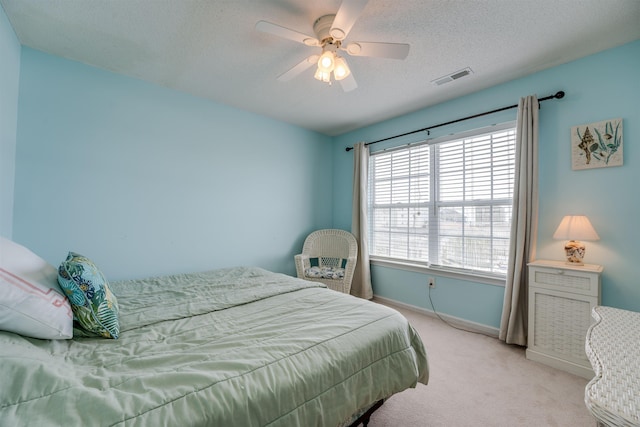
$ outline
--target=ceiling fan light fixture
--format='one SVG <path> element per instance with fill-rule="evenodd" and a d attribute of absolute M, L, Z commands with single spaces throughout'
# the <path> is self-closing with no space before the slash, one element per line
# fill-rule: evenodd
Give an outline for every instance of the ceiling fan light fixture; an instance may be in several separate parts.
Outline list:
<path fill-rule="evenodd" d="M 339 81 L 347 77 L 351 72 L 346 62 L 342 57 L 338 56 L 335 61 L 335 67 L 333 71 L 335 80 Z"/>
<path fill-rule="evenodd" d="M 315 74 L 314 73 L 314 78 L 320 81 L 328 83 L 330 82 L 330 77 L 331 73 L 323 71 L 318 68 Z"/>
<path fill-rule="evenodd" d="M 318 70 L 325 72 L 330 73 L 335 69 L 336 56 L 334 52 L 327 50 L 326 49 L 320 57 L 318 61 Z"/>
<path fill-rule="evenodd" d="M 275 24 L 265 21 L 258 21 L 254 27 L 259 31 L 268 33 L 303 44 L 310 47 L 319 47 L 321 51 L 303 60 L 278 77 L 278 81 L 288 81 L 316 64 L 314 79 L 331 84 L 333 80 L 340 81 L 340 85 L 345 92 L 358 88 L 353 75 L 346 62 L 340 55 L 341 51 L 346 51 L 348 55 L 357 56 L 397 59 L 405 59 L 409 51 L 409 44 L 381 42 L 345 42 L 354 24 L 370 0 L 342 0 L 337 13 L 320 16 L 313 22 L 313 30 L 315 37 Z"/>

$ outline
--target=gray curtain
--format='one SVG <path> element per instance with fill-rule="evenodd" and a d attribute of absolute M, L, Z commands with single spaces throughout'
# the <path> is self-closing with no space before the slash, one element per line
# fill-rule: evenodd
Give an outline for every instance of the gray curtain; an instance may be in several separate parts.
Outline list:
<path fill-rule="evenodd" d="M 369 148 L 362 142 L 354 145 L 353 201 L 352 204 L 352 233 L 358 242 L 358 259 L 355 270 L 350 293 L 355 296 L 367 299 L 373 298 L 370 269 L 368 243 L 368 193 L 367 189 L 368 177 Z"/>
<path fill-rule="evenodd" d="M 538 216 L 538 118 L 539 104 L 536 96 L 529 96 L 519 101 L 516 131 L 516 150 L 513 207 L 509 254 L 509 260 L 500 329 L 499 338 L 509 344 L 527 345 L 528 312 L 527 263 L 535 259 Z"/>

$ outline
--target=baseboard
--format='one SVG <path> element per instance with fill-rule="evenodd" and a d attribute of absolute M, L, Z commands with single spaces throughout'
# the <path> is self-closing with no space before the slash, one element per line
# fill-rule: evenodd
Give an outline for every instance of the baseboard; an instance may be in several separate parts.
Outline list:
<path fill-rule="evenodd" d="M 533 361 L 541 363 L 554 368 L 568 372 L 586 379 L 593 379 L 594 375 L 594 371 L 591 368 L 577 364 L 573 362 L 565 360 L 546 354 L 541 353 L 527 348 L 526 353 L 526 358 Z"/>
<path fill-rule="evenodd" d="M 440 317 L 450 324 L 470 331 L 480 333 L 491 337 L 498 338 L 499 334 L 499 329 L 497 328 L 474 322 L 468 320 L 445 314 L 439 313 L 420 307 L 398 301 L 388 298 L 374 295 L 373 301 L 381 303 L 385 305 L 393 306 L 409 310 L 435 318 Z"/>

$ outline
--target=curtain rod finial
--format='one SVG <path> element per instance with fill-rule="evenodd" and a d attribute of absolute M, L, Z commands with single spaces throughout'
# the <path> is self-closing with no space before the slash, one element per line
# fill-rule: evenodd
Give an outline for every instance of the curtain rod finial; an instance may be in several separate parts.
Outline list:
<path fill-rule="evenodd" d="M 557 99 L 561 99 L 565 96 L 565 92 L 563 91 L 559 91 L 553 96 Z"/>
<path fill-rule="evenodd" d="M 347 147 L 346 146 L 345 151 L 349 152 L 349 151 L 353 150 L 353 147 Z"/>

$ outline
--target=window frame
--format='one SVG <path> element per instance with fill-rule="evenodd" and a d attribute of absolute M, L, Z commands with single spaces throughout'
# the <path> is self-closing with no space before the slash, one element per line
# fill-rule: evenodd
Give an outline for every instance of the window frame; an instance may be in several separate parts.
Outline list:
<path fill-rule="evenodd" d="M 436 175 L 439 162 L 435 161 L 432 154 L 435 150 L 432 146 L 463 139 L 468 139 L 491 133 L 497 133 L 507 130 L 516 131 L 516 121 L 512 120 L 498 124 L 474 129 L 427 140 L 382 149 L 370 152 L 370 159 L 377 155 L 410 148 L 422 145 L 428 145 L 430 150 L 429 168 L 431 177 L 430 181 L 429 218 L 429 235 L 434 237 L 429 237 L 430 251 L 434 250 L 438 243 L 437 221 L 433 221 L 436 207 L 443 204 L 438 199 L 437 191 L 438 185 L 434 185 L 437 179 Z M 370 254 L 371 265 L 379 265 L 399 269 L 424 273 L 432 273 L 442 276 L 500 286 L 505 286 L 506 274 L 431 264 L 427 262 Z M 373 233 L 373 224 L 369 223 L 369 246 L 373 247 L 372 237 Z M 372 178 L 372 171 L 367 181 L 371 186 Z M 506 200 L 513 201 L 513 195 Z M 368 206 L 371 210 L 371 199 Z M 491 238 L 495 238 L 492 233 Z"/>

